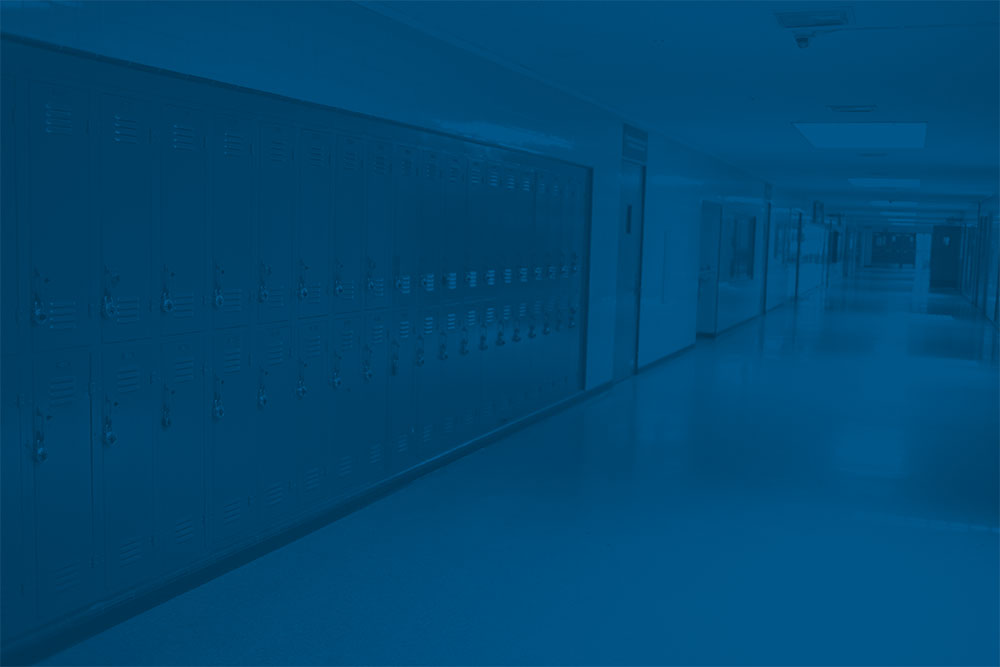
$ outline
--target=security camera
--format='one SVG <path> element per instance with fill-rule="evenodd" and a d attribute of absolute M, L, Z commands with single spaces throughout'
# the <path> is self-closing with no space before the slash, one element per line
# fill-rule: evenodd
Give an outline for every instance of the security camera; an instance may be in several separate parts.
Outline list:
<path fill-rule="evenodd" d="M 796 35 L 795 40 L 797 45 L 800 49 L 804 49 L 809 47 L 810 43 L 810 35 Z"/>

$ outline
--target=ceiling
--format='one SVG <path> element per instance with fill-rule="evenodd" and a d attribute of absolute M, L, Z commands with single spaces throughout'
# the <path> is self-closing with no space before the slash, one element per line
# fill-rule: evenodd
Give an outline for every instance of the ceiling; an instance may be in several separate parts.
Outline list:
<path fill-rule="evenodd" d="M 977 201 L 996 193 L 1000 171 L 1000 59 L 997 2 L 498 2 L 373 2 L 365 5 L 434 35 L 584 97 L 630 120 L 769 180 L 777 186 L 825 201 L 829 212 L 846 212 L 857 220 L 885 220 L 885 206 L 868 202 L 891 200 L 914 202 L 901 211 L 939 220 L 973 210 Z M 814 147 L 794 126 L 795 122 L 927 122 L 925 148 L 863 150 Z M 775 12 L 829 10 L 847 9 L 848 25 L 824 28 L 793 29 L 781 27 Z M 847 179 L 863 177 L 920 179 L 920 188 L 902 191 L 853 187 Z M 868 113 L 836 112 L 830 105 L 875 105 Z M 795 36 L 809 36 L 808 48 L 799 48 Z"/>

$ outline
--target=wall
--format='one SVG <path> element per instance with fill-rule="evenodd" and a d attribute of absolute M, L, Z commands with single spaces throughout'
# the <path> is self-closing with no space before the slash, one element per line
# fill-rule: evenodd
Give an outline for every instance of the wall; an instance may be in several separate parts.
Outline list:
<path fill-rule="evenodd" d="M 769 256 L 767 266 L 767 289 L 766 306 L 768 310 L 782 305 L 795 297 L 795 285 L 797 242 L 797 230 L 800 212 L 796 208 L 785 206 L 774 206 L 772 210 L 772 216 L 768 248 Z"/>

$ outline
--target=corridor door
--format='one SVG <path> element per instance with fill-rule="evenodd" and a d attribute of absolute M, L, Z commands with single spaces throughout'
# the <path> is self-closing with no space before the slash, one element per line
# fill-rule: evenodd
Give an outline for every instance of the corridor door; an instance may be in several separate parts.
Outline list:
<path fill-rule="evenodd" d="M 634 374 L 637 368 L 639 306 L 641 283 L 641 264 L 644 211 L 645 166 L 623 159 L 620 175 L 620 210 L 618 268 L 616 298 L 616 318 L 614 376 L 616 381 Z"/>

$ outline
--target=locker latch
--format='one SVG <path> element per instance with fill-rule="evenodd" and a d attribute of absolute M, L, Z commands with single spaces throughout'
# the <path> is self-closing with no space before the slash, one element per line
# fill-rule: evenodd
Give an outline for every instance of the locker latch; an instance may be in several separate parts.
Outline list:
<path fill-rule="evenodd" d="M 37 325 L 42 325 L 46 323 L 48 318 L 48 315 L 40 299 L 36 296 L 33 303 L 32 312 L 32 322 Z"/>
<path fill-rule="evenodd" d="M 522 339 L 520 335 L 520 328 L 515 326 L 512 338 L 513 343 L 514 342 L 520 342 Z"/>
<path fill-rule="evenodd" d="M 258 291 L 258 301 L 263 304 L 269 300 L 269 291 L 267 287 L 264 283 L 260 283 Z"/>
<path fill-rule="evenodd" d="M 221 288 L 216 288 L 214 292 L 214 308 L 220 309 L 223 307 L 225 299 Z"/>
<path fill-rule="evenodd" d="M 161 310 L 165 313 L 169 313 L 173 312 L 174 308 L 174 302 L 170 296 L 168 291 L 164 289 L 161 295 Z"/>
<path fill-rule="evenodd" d="M 44 444 L 44 434 L 40 431 L 36 432 L 36 433 L 33 445 L 33 457 L 36 462 L 41 463 L 48 459 L 48 451 Z"/>
<path fill-rule="evenodd" d="M 576 316 L 577 310 L 574 306 L 569 309 L 569 322 L 568 324 L 569 328 L 576 328 Z"/>
<path fill-rule="evenodd" d="M 442 341 L 439 345 L 439 359 L 443 361 L 448 359 L 449 357 L 447 350 L 447 343 Z"/>
<path fill-rule="evenodd" d="M 468 337 L 462 337 L 460 344 L 460 354 L 464 356 L 469 354 L 470 350 L 469 349 L 469 342 Z"/>
<path fill-rule="evenodd" d="M 425 363 L 425 357 L 423 349 L 419 349 L 415 355 L 415 365 L 419 367 L 423 367 Z"/>
<path fill-rule="evenodd" d="M 331 385 L 335 388 L 339 388 L 342 383 L 342 378 L 339 370 L 334 370 L 331 376 L 330 381 Z"/>
<path fill-rule="evenodd" d="M 257 402 L 258 408 L 263 409 L 267 406 L 268 400 L 268 396 L 265 388 L 262 384 L 258 389 Z"/>
<path fill-rule="evenodd" d="M 529 326 L 529 332 L 528 334 L 529 338 L 536 338 L 537 336 L 536 326 L 533 324 Z"/>
<path fill-rule="evenodd" d="M 168 405 L 164 404 L 161 411 L 161 425 L 163 429 L 168 429 L 172 425 L 172 421 L 170 413 L 170 409 Z"/>
<path fill-rule="evenodd" d="M 342 282 L 338 279 L 335 283 L 334 290 L 335 294 L 338 296 L 342 295 L 344 291 L 344 287 Z"/>
<path fill-rule="evenodd" d="M 115 320 L 118 315 L 118 308 L 117 303 L 107 292 L 103 297 L 101 310 L 102 314 L 106 319 Z"/>
<path fill-rule="evenodd" d="M 308 390 L 303 377 L 299 377 L 296 389 L 296 395 L 298 399 L 303 399 L 307 393 Z"/>
<path fill-rule="evenodd" d="M 497 336 L 496 345 L 498 346 L 502 346 L 506 345 L 506 341 L 504 339 L 504 334 L 503 329 L 499 329 Z"/>
<path fill-rule="evenodd" d="M 224 417 L 225 413 L 225 409 L 220 395 L 216 395 L 213 401 L 212 415 L 214 419 L 218 420 Z"/>
<path fill-rule="evenodd" d="M 306 286 L 304 278 L 300 278 L 297 292 L 299 300 L 304 300 L 308 297 L 309 291 L 307 286 Z"/>
<path fill-rule="evenodd" d="M 371 366 L 370 361 L 367 360 L 363 362 L 362 369 L 364 379 L 367 383 L 372 381 L 374 375 Z"/>
<path fill-rule="evenodd" d="M 107 446 L 112 446 L 117 443 L 118 437 L 112 426 L 112 421 L 110 417 L 106 417 L 104 423 L 102 434 L 102 441 Z"/>
<path fill-rule="evenodd" d="M 544 335 L 548 335 L 551 333 L 551 329 L 548 323 L 549 322 L 546 322 L 543 327 L 543 333 Z"/>

